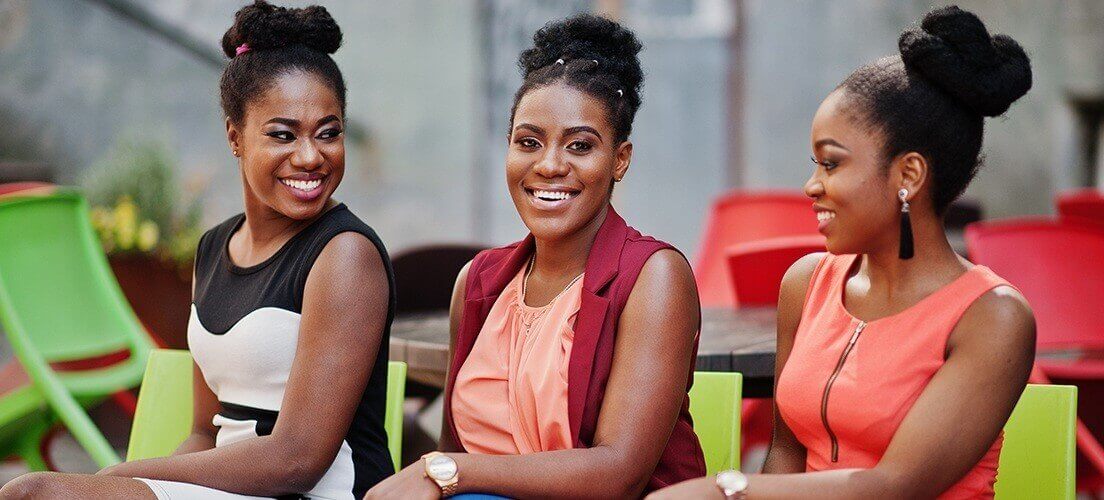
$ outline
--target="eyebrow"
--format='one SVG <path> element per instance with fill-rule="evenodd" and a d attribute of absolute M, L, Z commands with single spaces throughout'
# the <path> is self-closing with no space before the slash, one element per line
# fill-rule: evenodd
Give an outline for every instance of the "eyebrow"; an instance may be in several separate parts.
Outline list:
<path fill-rule="evenodd" d="M 836 140 L 829 138 L 825 138 L 827 139 L 822 139 L 815 142 L 814 147 L 818 148 L 823 146 L 828 145 L 834 146 L 845 150 L 850 152 L 850 149 L 844 146 Z"/>
<path fill-rule="evenodd" d="M 601 140 L 602 138 L 601 134 L 595 129 L 589 126 L 576 126 L 565 129 L 564 135 L 570 135 L 581 132 L 587 132 L 592 134 L 596 136 Z"/>
<path fill-rule="evenodd" d="M 546 132 L 542 128 L 537 126 L 526 123 L 522 123 L 515 126 L 515 130 L 521 129 L 525 129 L 529 130 L 538 134 L 543 134 Z"/>
<path fill-rule="evenodd" d="M 265 124 L 274 123 L 284 124 L 290 127 L 295 127 L 299 126 L 301 122 L 295 119 L 279 117 L 275 117 L 265 122 Z M 320 126 L 327 123 L 339 120 L 338 116 L 331 114 L 319 120 L 318 121 L 316 126 Z"/>

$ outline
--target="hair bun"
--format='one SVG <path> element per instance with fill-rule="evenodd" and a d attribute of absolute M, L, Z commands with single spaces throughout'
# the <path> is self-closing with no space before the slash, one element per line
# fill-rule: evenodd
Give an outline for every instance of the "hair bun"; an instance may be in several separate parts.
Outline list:
<path fill-rule="evenodd" d="M 524 78 L 534 71 L 554 63 L 561 58 L 568 62 L 576 59 L 597 60 L 602 72 L 613 74 L 622 85 L 626 97 L 639 100 L 639 93 L 643 80 L 643 74 L 638 56 L 643 46 L 633 33 L 614 21 L 591 14 L 577 14 L 566 19 L 548 23 L 533 35 L 534 46 L 521 53 L 518 63 Z"/>
<path fill-rule="evenodd" d="M 248 44 L 251 49 L 271 49 L 300 44 L 317 51 L 332 55 L 341 46 L 342 34 L 340 28 L 326 9 L 320 6 L 311 6 L 304 8 L 290 8 L 275 6 L 263 0 L 257 0 L 252 4 L 241 8 L 235 15 L 234 25 L 224 34 L 222 41 L 222 48 L 227 57 L 233 58 L 239 45 Z"/>
<path fill-rule="evenodd" d="M 990 36 L 982 21 L 974 14 L 954 6 L 948 6 L 931 11 L 924 17 L 919 28 L 906 29 L 899 38 L 899 48 L 903 62 L 908 68 L 951 95 L 968 108 L 983 116 L 997 116 L 1003 114 L 1011 104 L 1026 93 L 1032 86 L 1032 74 L 1029 57 L 1015 40 L 1005 35 Z"/>

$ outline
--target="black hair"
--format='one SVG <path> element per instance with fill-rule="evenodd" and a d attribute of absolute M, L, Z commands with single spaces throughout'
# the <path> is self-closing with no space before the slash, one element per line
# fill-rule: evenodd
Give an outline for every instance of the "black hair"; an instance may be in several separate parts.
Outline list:
<path fill-rule="evenodd" d="M 974 177 L 981 163 L 979 156 L 983 135 L 983 118 L 1002 115 L 1011 104 L 1026 93 L 1032 85 L 1032 73 L 1029 58 L 1017 42 L 1005 35 L 990 36 L 985 26 L 976 15 L 952 5 L 930 11 L 918 26 L 905 30 L 898 40 L 900 56 L 890 56 L 856 70 L 840 84 L 850 102 L 856 104 L 859 117 L 882 132 L 884 141 L 884 159 L 888 161 L 906 152 L 919 152 L 929 163 L 933 184 L 933 206 L 941 216 L 952 202 L 960 196 Z"/>
<path fill-rule="evenodd" d="M 518 64 L 523 76 L 523 83 L 516 93 L 511 111 L 510 125 L 512 130 L 514 116 L 521 98 L 531 90 L 558 83 L 564 83 L 589 94 L 605 104 L 610 122 L 615 132 L 615 144 L 625 141 L 630 135 L 635 114 L 642 102 L 641 97 L 643 74 L 638 56 L 643 46 L 633 33 L 614 21 L 591 14 L 579 14 L 565 19 L 548 23 L 533 35 L 533 46 L 520 54 Z"/>
<path fill-rule="evenodd" d="M 241 8 L 235 15 L 233 26 L 224 34 L 221 43 L 223 51 L 230 59 L 220 79 L 220 101 L 225 114 L 234 124 L 240 124 L 245 115 L 246 105 L 271 87 L 277 77 L 299 70 L 317 76 L 330 86 L 338 98 L 344 115 L 346 100 L 346 89 L 342 73 L 330 56 L 341 46 L 342 32 L 325 7 L 286 8 L 272 5 L 262 0 L 257 0 L 252 4 Z M 248 46 L 248 51 L 237 55 L 238 49 L 244 44 Z"/>

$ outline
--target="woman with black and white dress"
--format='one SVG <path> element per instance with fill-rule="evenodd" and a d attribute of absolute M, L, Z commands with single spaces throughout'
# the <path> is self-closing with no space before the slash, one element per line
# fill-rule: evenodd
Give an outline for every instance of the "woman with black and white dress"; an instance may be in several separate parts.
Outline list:
<path fill-rule="evenodd" d="M 393 471 L 383 424 L 390 325 L 394 308 L 393 279 L 386 251 L 373 230 L 331 197 L 344 173 L 345 86 L 341 72 L 330 56 L 341 45 L 341 30 L 323 7 L 285 9 L 260 1 L 239 10 L 221 45 L 230 59 L 221 79 L 220 90 L 230 151 L 237 158 L 244 191 L 244 211 L 205 233 L 196 254 L 192 310 L 188 331 L 189 346 L 196 363 L 194 430 L 172 456 L 119 464 L 94 475 L 32 473 L 5 485 L 0 498 L 46 497 L 186 499 L 268 497 L 358 498 Z"/>

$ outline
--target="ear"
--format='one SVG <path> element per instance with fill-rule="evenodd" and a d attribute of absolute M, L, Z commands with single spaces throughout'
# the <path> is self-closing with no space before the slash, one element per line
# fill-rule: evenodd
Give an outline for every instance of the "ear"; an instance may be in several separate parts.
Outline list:
<path fill-rule="evenodd" d="M 228 116 L 225 121 L 228 145 L 235 156 L 240 156 L 241 147 L 240 146 L 240 133 L 237 128 L 232 122 Z"/>
<path fill-rule="evenodd" d="M 616 155 L 616 164 L 614 170 L 614 180 L 619 181 L 623 179 L 627 172 L 631 162 L 633 151 L 633 144 L 627 140 L 617 146 Z"/>
<path fill-rule="evenodd" d="M 908 152 L 898 158 L 894 165 L 897 175 L 897 189 L 903 188 L 908 190 L 908 199 L 910 203 L 925 185 L 929 174 L 930 166 L 924 156 L 916 152 Z"/>

